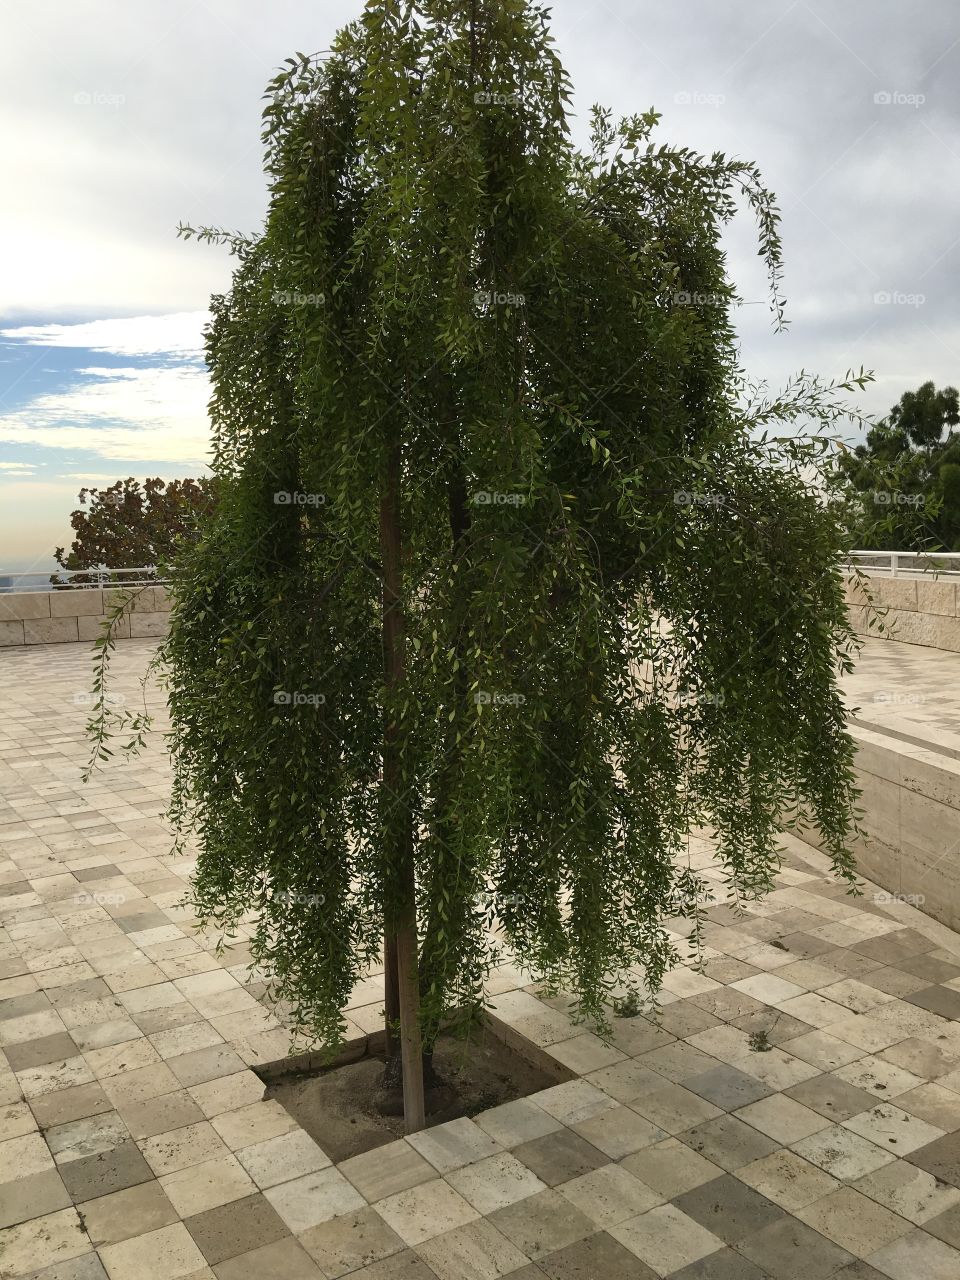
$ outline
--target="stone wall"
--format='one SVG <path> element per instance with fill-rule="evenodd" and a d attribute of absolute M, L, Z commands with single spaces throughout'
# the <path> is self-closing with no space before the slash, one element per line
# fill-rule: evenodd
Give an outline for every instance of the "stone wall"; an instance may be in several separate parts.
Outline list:
<path fill-rule="evenodd" d="M 857 744 L 856 779 L 862 793 L 860 802 L 863 837 L 853 845 L 858 869 L 866 878 L 957 931 L 960 927 L 960 760 L 853 724 L 849 729 Z M 821 847 L 815 833 L 799 831 L 802 839 L 816 847 Z"/>
<path fill-rule="evenodd" d="M 128 590 L 117 588 L 79 588 L 59 591 L 0 593 L 0 646 L 8 646 L 89 641 L 96 639 L 108 615 L 105 610 L 113 608 L 120 599 L 130 594 Z M 160 637 L 167 633 L 171 598 L 165 586 L 138 588 L 124 615 L 114 627 L 116 638 Z"/>
<path fill-rule="evenodd" d="M 900 577 L 870 576 L 869 587 L 875 608 L 886 609 L 884 638 L 956 652 L 960 652 L 960 585 L 957 581 Z M 869 614 L 864 593 L 854 578 L 847 579 L 847 597 L 854 626 L 860 634 L 876 636 L 881 633 L 867 624 Z"/>

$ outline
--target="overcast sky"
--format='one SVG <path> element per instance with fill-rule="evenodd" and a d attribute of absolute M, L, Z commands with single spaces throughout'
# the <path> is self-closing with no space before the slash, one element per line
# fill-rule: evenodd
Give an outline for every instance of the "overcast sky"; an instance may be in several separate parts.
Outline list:
<path fill-rule="evenodd" d="M 69 540 L 69 514 L 80 486 L 135 475 L 199 475 L 207 455 L 206 382 L 198 347 L 208 296 L 228 286 L 231 259 L 217 249 L 176 240 L 178 220 L 256 230 L 266 208 L 258 120 L 264 85 L 285 56 L 326 48 L 336 29 L 361 11 L 361 0 L 45 0 L 5 7 L 0 55 L 0 106 L 6 179 L 0 217 L 4 253 L 0 282 L 0 570 L 48 566 L 55 544 Z M 657 107 L 662 140 L 756 160 L 782 205 L 790 331 L 773 335 L 765 304 L 739 311 L 744 364 L 750 372 L 778 384 L 801 367 L 832 376 L 862 364 L 876 371 L 877 382 L 858 400 L 863 409 L 881 415 L 908 389 L 931 377 L 937 384 L 960 383 L 960 217 L 960 2 L 953 0 L 555 0 L 553 31 L 575 87 L 575 135 L 581 138 L 588 107 L 599 100 L 620 114 Z M 750 218 L 743 214 L 729 235 L 731 272 L 747 300 L 766 298 Z"/>

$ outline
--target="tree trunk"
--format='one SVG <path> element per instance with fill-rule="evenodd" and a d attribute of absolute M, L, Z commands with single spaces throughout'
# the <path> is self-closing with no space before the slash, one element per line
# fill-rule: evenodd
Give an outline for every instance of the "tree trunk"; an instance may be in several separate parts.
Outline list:
<path fill-rule="evenodd" d="M 401 455 L 399 441 L 390 445 L 380 509 L 380 539 L 383 570 L 383 643 L 386 696 L 383 757 L 383 827 L 390 881 L 385 924 L 385 996 L 388 1049 L 394 1041 L 389 1021 L 392 1011 L 399 1015 L 405 1126 L 409 1134 L 425 1127 L 424 1085 L 419 1012 L 418 946 L 413 828 L 411 808 L 403 772 L 403 733 L 391 697 L 403 683 L 405 672 L 405 631 L 402 596 Z"/>

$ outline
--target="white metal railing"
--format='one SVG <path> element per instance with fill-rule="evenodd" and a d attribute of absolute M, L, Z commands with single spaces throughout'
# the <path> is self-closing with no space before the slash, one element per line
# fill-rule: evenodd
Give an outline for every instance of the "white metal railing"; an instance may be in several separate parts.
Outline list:
<path fill-rule="evenodd" d="M 126 588 L 148 584 L 161 584 L 167 580 L 159 576 L 154 566 L 117 569 L 103 567 L 75 570 L 62 569 L 35 571 L 0 572 L 0 592 L 30 591 L 31 592 L 104 587 L 115 588 Z"/>
<path fill-rule="evenodd" d="M 942 578 L 960 578 L 960 552 L 920 552 L 857 550 L 849 553 L 845 563 L 847 567 L 859 567 L 862 571 L 880 576 L 903 577 L 913 577 L 922 576 Z"/>

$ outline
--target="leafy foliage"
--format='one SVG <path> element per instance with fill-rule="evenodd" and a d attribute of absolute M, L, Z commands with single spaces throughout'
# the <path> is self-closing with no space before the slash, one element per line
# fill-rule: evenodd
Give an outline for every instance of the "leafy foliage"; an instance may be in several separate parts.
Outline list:
<path fill-rule="evenodd" d="M 906 392 L 888 415 L 867 433 L 865 443 L 841 456 L 836 496 L 860 548 L 913 551 L 960 550 L 960 436 L 953 430 L 960 422 L 957 390 L 951 386 L 938 390 L 929 380 L 914 392 Z"/>
<path fill-rule="evenodd" d="M 617 122 L 595 108 L 589 153 L 568 140 L 569 89 L 540 6 L 521 0 L 371 0 L 322 61 L 297 55 L 268 87 L 264 135 L 271 200 L 263 234 L 248 238 L 206 227 L 201 237 L 230 241 L 239 256 L 230 293 L 214 298 L 207 340 L 219 503 L 173 567 L 176 612 L 162 655 L 173 717 L 174 817 L 201 848 L 194 893 L 201 916 L 229 930 L 254 912 L 253 949 L 305 1030 L 332 1045 L 342 1032 L 342 1008 L 397 904 L 396 825 L 413 827 L 423 1026 L 428 1047 L 445 1015 L 470 1019 L 482 1009 L 494 917 L 507 946 L 550 988 L 573 992 L 579 1014 L 605 1025 L 608 994 L 623 975 L 654 992 L 676 955 L 662 920 L 680 899 L 696 917 L 705 886 L 684 855 L 691 826 L 714 827 L 731 899 L 742 903 L 772 887 L 782 815 L 799 804 L 817 826 L 838 874 L 852 881 L 853 750 L 835 680 L 853 648 L 836 563 L 843 530 L 818 496 L 825 441 L 769 433 L 801 418 L 833 423 L 863 372 L 829 385 L 803 374 L 778 397 L 748 386 L 737 364 L 721 232 L 743 197 L 755 213 L 779 324 L 781 259 L 776 206 L 753 164 L 654 142 L 655 111 Z M 394 448 L 401 449 L 405 676 L 388 690 L 382 675 L 380 505 Z M 401 780 L 391 788 L 382 777 L 385 724 L 402 745 Z"/>

